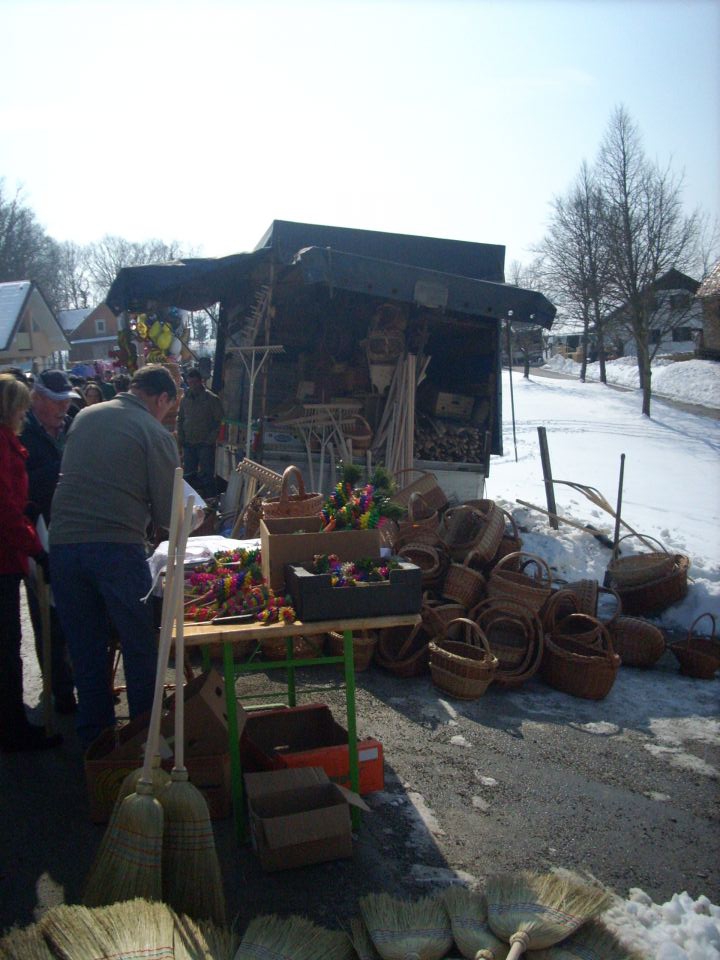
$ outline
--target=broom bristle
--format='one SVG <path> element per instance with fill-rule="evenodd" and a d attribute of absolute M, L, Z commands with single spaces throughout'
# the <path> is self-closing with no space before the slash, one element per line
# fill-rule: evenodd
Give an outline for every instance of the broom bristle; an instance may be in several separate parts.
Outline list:
<path fill-rule="evenodd" d="M 605 909 L 611 898 L 608 891 L 571 873 L 559 874 L 555 873 L 539 874 L 524 872 L 491 877 L 486 886 L 489 925 L 496 936 L 508 943 L 515 934 L 525 934 L 529 940 L 525 949 L 536 950 L 553 946 L 571 935 L 584 923 Z"/>
<path fill-rule="evenodd" d="M 475 960 L 477 952 L 486 949 L 492 950 L 495 960 L 505 960 L 509 951 L 508 945 L 495 936 L 488 923 L 487 900 L 481 891 L 473 891 L 464 886 L 454 885 L 443 891 L 441 897 L 450 918 L 453 939 L 464 958 Z"/>
<path fill-rule="evenodd" d="M 13 928 L 7 931 L 0 941 L 0 959 L 5 960 L 56 960 L 49 947 L 42 933 L 42 925 L 35 923 L 26 928 Z"/>
<path fill-rule="evenodd" d="M 98 923 L 95 911 L 81 905 L 61 905 L 49 911 L 42 919 L 39 924 L 53 956 L 63 960 L 86 960 L 106 955 L 108 946 L 103 928 Z"/>
<path fill-rule="evenodd" d="M 160 804 L 152 795 L 152 785 L 142 780 L 138 783 L 137 792 L 124 799 L 114 819 L 108 826 L 106 834 L 88 878 L 83 902 L 87 906 L 98 906 L 138 897 L 148 900 L 160 900 L 162 896 L 161 867 L 162 857 L 163 810 Z"/>
<path fill-rule="evenodd" d="M 355 951 L 359 960 L 381 960 L 380 956 L 375 949 L 369 934 L 363 922 L 360 918 L 353 918 L 350 922 L 350 937 Z"/>
<path fill-rule="evenodd" d="M 173 960 L 173 936 L 174 914 L 168 906 L 161 902 L 136 898 L 129 901 L 119 902 L 92 911 L 98 923 L 105 933 L 106 941 L 110 948 L 107 955 L 115 960 Z"/>
<path fill-rule="evenodd" d="M 644 955 L 623 945 L 620 939 L 599 920 L 590 920 L 571 937 L 549 950 L 544 950 L 533 953 L 533 960 L 643 960 Z"/>
<path fill-rule="evenodd" d="M 175 915 L 174 934 L 174 960 L 233 960 L 237 947 L 237 939 L 231 929 L 221 927 L 209 922 L 198 922 L 186 915 Z"/>
<path fill-rule="evenodd" d="M 398 900 L 386 894 L 369 894 L 358 902 L 364 921 L 374 945 L 383 960 L 405 960 L 408 954 L 417 954 L 418 960 L 442 960 L 452 945 L 452 937 L 449 918 L 440 901 L 435 898 L 424 898 L 414 902 Z"/>
<path fill-rule="evenodd" d="M 164 814 L 164 828 L 162 842 L 162 863 L 163 897 L 179 913 L 184 913 L 198 920 L 209 920 L 217 924 L 225 924 L 226 910 L 223 883 L 212 825 L 206 800 L 198 789 L 188 781 L 186 770 L 173 770 L 171 782 L 160 796 Z"/>
<path fill-rule="evenodd" d="M 275 915 L 256 917 L 250 922 L 236 954 L 235 960 L 310 960 L 354 960 L 354 951 L 348 936 L 342 932 L 325 930 L 305 918 L 294 916 L 284 919 Z"/>

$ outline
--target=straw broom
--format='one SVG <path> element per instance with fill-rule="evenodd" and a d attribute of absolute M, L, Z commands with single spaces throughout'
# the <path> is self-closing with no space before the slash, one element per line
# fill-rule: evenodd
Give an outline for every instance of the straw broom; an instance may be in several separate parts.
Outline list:
<path fill-rule="evenodd" d="M 179 913 L 185 913 L 197 919 L 206 919 L 222 925 L 225 921 L 226 910 L 222 876 L 207 802 L 200 791 L 189 780 L 184 761 L 184 705 L 183 672 L 184 655 L 183 598 L 180 594 L 175 611 L 176 623 L 175 658 L 176 677 L 175 700 L 175 759 L 170 783 L 159 797 L 164 813 L 162 856 L 163 899 Z M 193 497 L 186 504 L 187 513 L 192 515 Z M 181 552 L 184 557 L 185 546 L 183 542 Z"/>
<path fill-rule="evenodd" d="M 255 917 L 248 926 L 235 956 L 235 960 L 355 960 L 354 950 L 347 935 L 342 932 L 325 930 L 305 918 L 294 916 L 283 919 L 274 915 Z"/>
<path fill-rule="evenodd" d="M 610 893 L 599 886 L 587 883 L 575 874 L 544 874 L 522 873 L 491 877 L 486 886 L 489 925 L 496 936 L 512 946 L 506 960 L 516 960 L 527 950 L 537 950 L 553 946 L 573 934 L 586 922 L 604 910 L 612 899 Z"/>
<path fill-rule="evenodd" d="M 238 944 L 238 939 L 232 929 L 207 922 L 199 923 L 185 915 L 175 915 L 174 932 L 174 960 L 234 960 Z"/>
<path fill-rule="evenodd" d="M 483 955 L 495 960 L 505 960 L 509 951 L 509 946 L 494 935 L 488 924 L 487 900 L 483 893 L 470 890 L 464 886 L 453 885 L 442 892 L 441 897 L 450 918 L 453 939 L 462 956 L 471 960 L 480 960 Z"/>
<path fill-rule="evenodd" d="M 358 960 L 381 960 L 380 956 L 375 949 L 369 934 L 362 920 L 358 918 L 353 918 L 350 922 L 350 937 L 357 956 Z"/>
<path fill-rule="evenodd" d="M 8 931 L 0 940 L 0 960 L 56 960 L 43 936 L 41 925 L 36 923 L 24 929 L 14 928 Z"/>
<path fill-rule="evenodd" d="M 53 955 L 61 960 L 94 960 L 98 958 L 112 958 L 116 960 L 173 960 L 173 929 L 174 913 L 162 903 L 137 899 L 92 909 L 82 906 L 64 906 L 53 909 L 43 919 L 40 925 Z"/>
<path fill-rule="evenodd" d="M 122 801 L 113 820 L 109 825 L 86 884 L 84 903 L 88 906 L 97 906 L 138 897 L 159 901 L 162 896 L 161 868 L 162 852 L 163 808 L 153 795 L 152 772 L 152 759 L 157 750 L 164 684 L 164 669 L 156 671 L 155 688 L 143 768 L 135 792 Z M 164 597 L 158 662 L 167 663 L 171 638 L 173 611 L 177 610 L 184 578 L 174 575 L 176 557 L 169 553 L 168 566 L 172 579 L 170 597 Z M 175 474 L 170 535 L 173 544 L 189 534 L 192 514 L 188 513 L 183 520 L 181 473 L 179 467 Z M 183 524 L 179 537 L 177 531 Z"/>
<path fill-rule="evenodd" d="M 383 960 L 443 960 L 453 943 L 449 918 L 441 902 L 435 898 L 424 898 L 414 902 L 400 901 L 383 893 L 369 895 L 361 899 L 358 904 L 364 921 L 374 945 Z"/>
<path fill-rule="evenodd" d="M 569 939 L 548 950 L 543 950 L 532 954 L 533 960 L 644 960 L 645 955 L 624 946 L 618 937 L 598 920 L 593 920 L 585 924 Z"/>

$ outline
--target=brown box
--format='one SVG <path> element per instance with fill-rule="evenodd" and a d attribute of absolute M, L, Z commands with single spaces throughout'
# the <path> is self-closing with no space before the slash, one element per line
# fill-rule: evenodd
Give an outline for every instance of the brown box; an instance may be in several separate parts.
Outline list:
<path fill-rule="evenodd" d="M 245 774 L 245 779 L 252 844 L 258 855 L 263 870 L 270 872 L 352 856 L 352 843 L 350 805 L 369 811 L 367 805 L 355 794 L 329 781 L 323 770 L 318 767 Z"/>
<path fill-rule="evenodd" d="M 205 795 L 212 819 L 229 817 L 232 808 L 230 766 L 224 684 L 219 672 L 212 670 L 195 678 L 185 686 L 185 763 L 191 782 Z M 106 731 L 88 749 L 85 760 L 85 771 L 92 821 L 99 823 L 106 822 L 112 811 L 118 791 L 126 775 L 142 765 L 150 715 L 146 713 L 116 731 Z M 173 767 L 172 748 L 174 741 L 174 696 L 169 702 L 169 711 L 162 716 L 161 733 L 170 751 L 170 755 L 161 764 L 168 771 Z M 242 733 L 246 718 L 245 713 L 238 704 L 238 738 Z"/>
<path fill-rule="evenodd" d="M 260 522 L 261 551 L 263 576 L 275 593 L 285 589 L 285 564 L 310 562 L 316 554 L 335 554 L 342 560 L 351 560 L 380 557 L 380 533 L 379 529 L 359 530 L 345 530 L 322 532 L 323 522 L 321 517 L 300 518 L 263 518 Z"/>
<path fill-rule="evenodd" d="M 332 782 L 350 787 L 348 733 L 334 718 L 329 707 L 320 703 L 249 712 L 241 742 L 242 764 L 249 770 L 277 770 L 285 768 L 321 767 Z M 384 759 L 382 743 L 372 738 L 358 740 L 359 792 L 363 795 L 382 790 L 384 786 Z"/>

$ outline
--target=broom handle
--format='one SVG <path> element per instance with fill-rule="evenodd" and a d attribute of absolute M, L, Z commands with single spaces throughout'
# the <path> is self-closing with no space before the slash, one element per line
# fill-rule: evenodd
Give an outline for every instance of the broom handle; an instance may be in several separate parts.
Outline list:
<path fill-rule="evenodd" d="M 174 608 L 176 621 L 175 626 L 176 631 L 175 636 L 175 739 L 174 748 L 175 756 L 174 767 L 178 770 L 184 770 L 184 601 L 184 597 L 182 592 L 177 591 L 176 604 Z M 185 510 L 192 516 L 194 505 L 194 496 L 190 496 L 185 505 Z M 185 536 L 182 549 L 177 552 L 184 558 L 187 536 Z"/>
<path fill-rule="evenodd" d="M 519 931 L 510 937 L 511 948 L 505 960 L 518 960 L 525 952 L 529 945 L 529 936 L 524 931 Z"/>
<path fill-rule="evenodd" d="M 172 622 L 171 594 L 174 589 L 174 570 L 176 543 L 183 519 L 183 483 L 182 468 L 177 468 L 174 475 L 171 514 L 169 531 L 166 588 L 163 600 L 161 624 L 156 672 L 154 695 L 141 777 L 146 783 L 151 783 L 153 757 L 157 750 L 165 672 L 169 654 L 170 634 L 167 621 Z"/>

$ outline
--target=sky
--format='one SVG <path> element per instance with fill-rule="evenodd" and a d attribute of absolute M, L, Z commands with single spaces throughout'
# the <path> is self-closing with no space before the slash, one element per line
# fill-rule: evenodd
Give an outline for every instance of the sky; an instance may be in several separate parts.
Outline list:
<path fill-rule="evenodd" d="M 699 207 L 713 218 L 720 214 L 720 0 L 504 0 L 103 0 L 0 0 L 0 171 L 6 193 L 18 188 L 46 231 L 57 240 L 87 244 L 111 233 L 132 240 L 176 240 L 195 255 L 220 256 L 253 248 L 275 218 L 506 245 L 506 269 L 514 259 L 527 264 L 545 231 L 552 198 L 569 190 L 583 160 L 593 161 L 613 110 L 622 103 L 639 126 L 647 154 L 685 177 L 684 201 L 688 210 Z"/>

